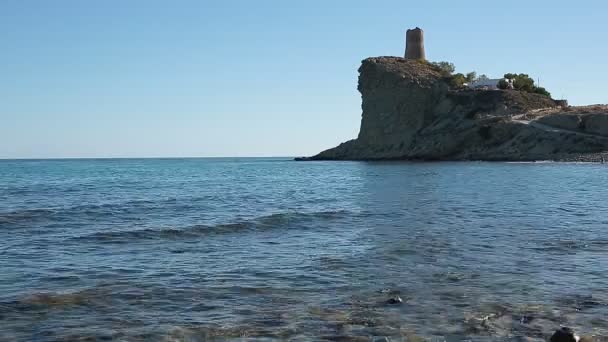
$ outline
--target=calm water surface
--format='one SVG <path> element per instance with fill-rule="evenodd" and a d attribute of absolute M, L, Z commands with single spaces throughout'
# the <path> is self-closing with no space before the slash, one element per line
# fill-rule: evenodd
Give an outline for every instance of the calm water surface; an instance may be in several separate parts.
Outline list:
<path fill-rule="evenodd" d="M 86 160 L 0 161 L 0 340 L 37 341 L 103 340 L 196 341 L 225 339 L 363 341 L 384 335 L 392 340 L 415 340 L 415 336 L 435 340 L 543 340 L 562 324 L 585 334 L 608 337 L 608 167 L 601 165 L 545 163 L 416 163 L 294 162 L 284 159 L 150 159 L 146 160 Z M 402 305 L 386 303 L 397 295 L 403 299 Z"/>

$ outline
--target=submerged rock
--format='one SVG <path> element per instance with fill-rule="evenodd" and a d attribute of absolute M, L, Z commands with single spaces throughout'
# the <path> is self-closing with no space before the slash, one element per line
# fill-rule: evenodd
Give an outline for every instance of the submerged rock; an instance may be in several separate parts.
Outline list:
<path fill-rule="evenodd" d="M 523 324 L 530 324 L 535 318 L 535 317 L 528 315 L 523 315 L 519 320 L 520 323 Z"/>
<path fill-rule="evenodd" d="M 573 330 L 567 327 L 562 327 L 555 332 L 550 339 L 551 342 L 578 342 L 579 338 L 574 334 Z"/>
<path fill-rule="evenodd" d="M 396 296 L 391 298 L 386 302 L 389 304 L 400 304 L 404 302 L 400 296 Z"/>
<path fill-rule="evenodd" d="M 451 90 L 449 80 L 428 63 L 396 57 L 377 57 L 365 59 L 361 64 L 358 88 L 362 96 L 362 118 L 358 137 L 310 158 L 299 158 L 299 160 L 385 160 L 396 159 L 419 160 L 570 160 L 584 158 L 601 160 L 603 156 L 608 158 L 608 106 L 585 107 L 585 111 L 561 107 L 560 103 L 546 96 L 513 90 Z"/>

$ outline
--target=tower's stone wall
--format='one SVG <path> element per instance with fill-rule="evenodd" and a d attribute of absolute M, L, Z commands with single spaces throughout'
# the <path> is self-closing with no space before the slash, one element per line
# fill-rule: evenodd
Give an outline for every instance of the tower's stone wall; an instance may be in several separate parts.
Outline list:
<path fill-rule="evenodd" d="M 406 33 L 406 47 L 405 58 L 412 59 L 419 59 L 426 60 L 424 42 L 424 33 L 422 29 L 417 27 L 414 29 L 408 29 Z"/>

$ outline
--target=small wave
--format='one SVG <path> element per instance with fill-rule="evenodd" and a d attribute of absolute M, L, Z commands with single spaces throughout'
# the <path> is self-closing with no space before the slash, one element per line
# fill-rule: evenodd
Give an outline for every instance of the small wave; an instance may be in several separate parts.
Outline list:
<path fill-rule="evenodd" d="M 567 295 L 561 298 L 557 298 L 557 303 L 562 307 L 568 307 L 577 311 L 589 310 L 598 307 L 604 307 L 608 306 L 608 301 L 604 298 L 588 295 L 573 294 L 571 295 Z"/>
<path fill-rule="evenodd" d="M 85 306 L 106 300 L 109 293 L 108 290 L 102 287 L 96 287 L 72 292 L 38 292 L 27 295 L 10 302 L 0 303 L 1 308 L 5 312 L 13 310 L 24 311 L 49 308 L 54 307 Z"/>
<path fill-rule="evenodd" d="M 57 307 L 62 306 L 81 305 L 87 303 L 87 297 L 84 293 L 80 293 L 39 293 L 31 295 L 19 301 L 19 303 L 23 305 Z"/>
<path fill-rule="evenodd" d="M 307 221 L 320 219 L 323 220 L 330 220 L 348 216 L 348 211 L 323 211 L 325 212 L 305 213 L 301 213 L 295 212 L 274 214 L 247 221 L 226 224 L 212 225 L 195 225 L 183 228 L 146 229 L 123 231 L 101 232 L 72 238 L 81 241 L 86 241 L 100 243 L 130 243 L 135 240 L 178 239 L 184 239 L 215 235 L 232 234 L 250 231 L 262 231 L 276 229 L 285 228 L 289 225 L 305 223 Z"/>
<path fill-rule="evenodd" d="M 25 224 L 54 219 L 60 219 L 69 218 L 81 215 L 98 218 L 105 216 L 110 216 L 126 214 L 145 214 L 145 210 L 156 210 L 168 204 L 175 204 L 175 198 L 168 198 L 159 200 L 132 200 L 116 203 L 82 204 L 71 206 L 48 208 L 31 208 L 11 211 L 9 212 L 0 213 L 0 225 L 4 224 L 9 225 Z"/>
<path fill-rule="evenodd" d="M 56 214 L 57 212 L 56 210 L 44 208 L 39 208 L 37 209 L 28 209 L 12 211 L 10 212 L 0 213 L 0 224 L 15 224 L 25 222 L 29 222 L 39 220 L 46 219 Z"/>
<path fill-rule="evenodd" d="M 601 252 L 606 251 L 606 247 L 608 247 L 608 240 L 604 239 L 595 239 L 591 240 L 563 240 L 543 242 L 541 246 L 531 248 L 538 251 L 542 251 L 552 253 L 572 253 L 580 250 L 584 250 Z"/>
<path fill-rule="evenodd" d="M 129 200 L 129 201 L 114 203 L 86 204 L 73 206 L 69 207 L 61 208 L 61 212 L 67 215 L 84 215 L 97 218 L 105 216 L 111 216 L 125 214 L 141 214 L 143 210 L 155 210 L 168 202 L 165 200 L 158 201 L 142 200 Z"/>

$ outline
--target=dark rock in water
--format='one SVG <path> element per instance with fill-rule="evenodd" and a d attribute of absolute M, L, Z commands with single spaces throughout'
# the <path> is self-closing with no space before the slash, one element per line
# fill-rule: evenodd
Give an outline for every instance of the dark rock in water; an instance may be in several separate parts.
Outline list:
<path fill-rule="evenodd" d="M 389 304 L 400 304 L 404 302 L 400 296 L 396 296 L 391 298 L 386 302 Z"/>
<path fill-rule="evenodd" d="M 574 334 L 573 330 L 567 327 L 562 327 L 554 333 L 550 340 L 552 342 L 578 342 L 577 338 Z"/>
<path fill-rule="evenodd" d="M 534 317 L 529 315 L 525 315 L 520 318 L 520 323 L 524 324 L 528 324 L 532 322 L 534 319 Z"/>

